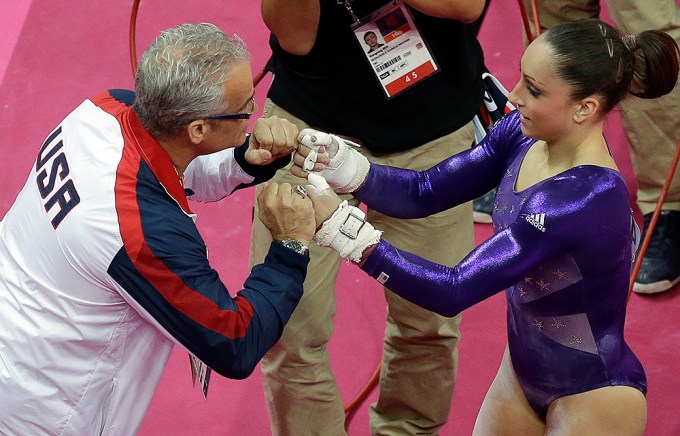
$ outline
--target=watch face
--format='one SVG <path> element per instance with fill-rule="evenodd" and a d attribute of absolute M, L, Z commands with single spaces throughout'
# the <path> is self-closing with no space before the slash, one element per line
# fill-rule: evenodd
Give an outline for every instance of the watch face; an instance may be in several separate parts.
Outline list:
<path fill-rule="evenodd" d="M 309 251 L 307 246 L 300 242 L 300 241 L 289 239 L 285 239 L 287 240 L 282 240 L 280 243 L 287 248 L 296 252 L 300 254 L 307 255 Z"/>

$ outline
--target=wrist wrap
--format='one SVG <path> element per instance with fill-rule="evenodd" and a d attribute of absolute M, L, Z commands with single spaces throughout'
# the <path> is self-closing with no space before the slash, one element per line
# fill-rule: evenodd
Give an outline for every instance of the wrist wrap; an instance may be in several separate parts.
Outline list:
<path fill-rule="evenodd" d="M 332 215 L 323 224 L 319 231 L 315 234 L 314 239 L 320 246 L 329 247 L 338 252 L 340 256 L 355 263 L 359 263 L 363 252 L 369 247 L 379 242 L 382 232 L 376 229 L 369 223 L 365 221 L 365 214 L 361 209 L 349 205 L 347 201 L 343 201 Z"/>

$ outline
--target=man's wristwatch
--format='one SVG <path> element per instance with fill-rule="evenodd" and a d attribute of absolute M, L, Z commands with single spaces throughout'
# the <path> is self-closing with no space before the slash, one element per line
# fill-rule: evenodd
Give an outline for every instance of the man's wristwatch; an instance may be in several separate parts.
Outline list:
<path fill-rule="evenodd" d="M 285 239 L 278 242 L 281 243 L 280 244 L 289 249 L 303 255 L 308 256 L 309 252 L 308 246 L 297 240 L 291 239 Z"/>

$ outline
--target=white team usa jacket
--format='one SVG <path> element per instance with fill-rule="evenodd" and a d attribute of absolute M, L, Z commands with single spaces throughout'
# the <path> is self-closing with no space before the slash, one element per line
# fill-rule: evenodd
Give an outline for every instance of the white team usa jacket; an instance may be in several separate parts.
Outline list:
<path fill-rule="evenodd" d="M 228 378 L 248 377 L 263 354 L 275 343 L 300 298 L 308 259 L 274 243 L 264 263 L 255 267 L 239 293 L 232 297 L 208 262 L 205 245 L 194 224 L 186 194 L 201 201 L 217 201 L 237 189 L 268 179 L 284 162 L 264 167 L 250 166 L 243 157 L 247 145 L 196 159 L 186 171 L 185 187 L 181 187 L 170 159 L 159 144 L 146 132 L 130 107 L 134 94 L 129 91 L 108 91 L 82 103 L 49 135 L 40 148 L 26 184 L 0 224 L 0 434 L 21 435 L 54 434 L 79 436 L 93 434 L 131 435 L 137 431 L 174 344 L 178 344 Z"/>

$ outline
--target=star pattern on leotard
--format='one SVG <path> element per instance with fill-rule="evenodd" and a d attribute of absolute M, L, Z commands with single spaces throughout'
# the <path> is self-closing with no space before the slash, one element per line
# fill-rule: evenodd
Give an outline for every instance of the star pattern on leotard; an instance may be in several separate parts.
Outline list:
<path fill-rule="evenodd" d="M 519 293 L 521 298 L 525 298 L 528 293 L 520 286 L 519 289 Z"/>
<path fill-rule="evenodd" d="M 498 200 L 494 200 L 493 205 L 493 210 L 494 212 L 498 212 Z"/>
<path fill-rule="evenodd" d="M 564 322 L 561 319 L 557 318 L 553 318 L 553 323 L 552 321 L 551 327 L 552 327 L 556 329 L 564 328 L 565 326 Z"/>
<path fill-rule="evenodd" d="M 506 172 L 504 178 L 514 177 L 513 176 L 513 174 L 510 169 L 506 169 Z"/>
<path fill-rule="evenodd" d="M 575 348 L 579 348 L 583 345 L 583 341 L 580 337 L 576 336 L 573 336 L 570 342 L 571 345 Z"/>
<path fill-rule="evenodd" d="M 539 320 L 534 320 L 533 326 L 540 332 L 546 329 L 543 322 Z"/>
<path fill-rule="evenodd" d="M 574 267 L 573 259 L 569 255 L 565 253 L 546 262 L 542 265 L 529 272 L 521 279 L 515 283 L 516 287 L 522 286 L 526 294 L 522 299 L 519 299 L 519 295 L 515 293 L 516 302 L 525 303 L 529 303 L 543 298 L 547 298 L 571 286 L 581 280 L 579 269 Z M 547 327 L 550 323 L 544 320 Z"/>
<path fill-rule="evenodd" d="M 539 280 L 537 283 L 537 284 L 541 289 L 541 291 L 545 291 L 550 292 L 550 284 L 547 282 L 542 281 L 544 280 Z"/>
<path fill-rule="evenodd" d="M 562 345 L 585 352 L 593 354 L 598 354 L 598 347 L 594 338 L 587 314 L 585 313 L 577 313 L 565 315 L 553 316 L 542 316 L 539 314 L 530 314 L 524 311 L 516 312 L 517 317 L 525 319 L 526 327 L 537 334 L 542 335 Z"/>
<path fill-rule="evenodd" d="M 559 268 L 552 272 L 556 276 L 558 280 L 563 280 L 566 278 L 567 272 L 561 271 Z"/>

